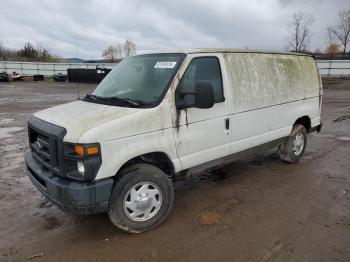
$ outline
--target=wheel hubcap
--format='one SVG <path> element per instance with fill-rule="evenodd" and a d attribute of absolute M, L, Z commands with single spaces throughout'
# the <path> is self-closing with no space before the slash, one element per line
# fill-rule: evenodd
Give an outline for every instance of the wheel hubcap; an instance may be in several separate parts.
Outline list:
<path fill-rule="evenodd" d="M 293 151 L 295 155 L 300 155 L 303 150 L 304 146 L 304 141 L 305 143 L 303 135 L 300 133 L 299 133 L 295 136 L 293 144 Z"/>
<path fill-rule="evenodd" d="M 158 186 L 151 182 L 140 182 L 132 187 L 127 193 L 124 198 L 124 211 L 128 218 L 134 221 L 146 221 L 150 219 L 155 216 L 158 212 L 161 206 L 162 200 L 162 195 L 160 190 Z"/>

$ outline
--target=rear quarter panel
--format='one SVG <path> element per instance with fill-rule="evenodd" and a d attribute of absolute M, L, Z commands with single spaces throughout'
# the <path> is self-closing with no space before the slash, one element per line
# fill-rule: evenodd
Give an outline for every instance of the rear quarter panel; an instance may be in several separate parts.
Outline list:
<path fill-rule="evenodd" d="M 226 66 L 232 92 L 232 123 L 231 152 L 236 152 L 267 142 L 289 135 L 295 121 L 300 117 L 305 116 L 309 116 L 313 126 L 320 124 L 320 97 L 322 93 L 320 84 L 318 71 L 314 59 L 308 56 L 276 54 L 246 53 L 230 53 L 225 55 Z"/>

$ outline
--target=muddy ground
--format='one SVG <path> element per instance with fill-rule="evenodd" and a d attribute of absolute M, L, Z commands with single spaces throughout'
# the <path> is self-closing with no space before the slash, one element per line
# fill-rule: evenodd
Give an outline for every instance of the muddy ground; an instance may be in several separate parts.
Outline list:
<path fill-rule="evenodd" d="M 32 185 L 26 175 L 22 154 L 27 148 L 26 120 L 30 114 L 41 109 L 76 99 L 77 84 L 60 83 L 0 83 L 0 261 L 284 261 L 350 261 L 350 90 L 324 90 L 323 115 L 324 127 L 321 133 L 309 135 L 308 146 L 305 156 L 299 164 L 288 164 L 281 162 L 273 151 L 243 159 L 226 166 L 216 174 L 191 177 L 177 183 L 173 210 L 164 224 L 152 231 L 137 235 L 131 235 L 117 230 L 110 222 L 107 215 L 79 216 L 65 213 L 48 203 Z M 81 94 L 95 87 L 80 84 Z"/>

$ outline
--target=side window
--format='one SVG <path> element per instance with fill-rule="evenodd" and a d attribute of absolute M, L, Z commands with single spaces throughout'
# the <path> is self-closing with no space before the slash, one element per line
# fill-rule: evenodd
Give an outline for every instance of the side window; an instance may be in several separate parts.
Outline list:
<path fill-rule="evenodd" d="M 194 92 L 195 87 L 195 83 L 200 80 L 205 80 L 210 82 L 213 87 L 214 91 L 214 96 L 215 102 L 222 102 L 225 100 L 224 98 L 221 73 L 220 66 L 218 58 L 214 57 L 201 57 L 197 58 L 194 58 L 189 65 L 183 77 L 182 78 L 178 88 L 190 92 Z"/>

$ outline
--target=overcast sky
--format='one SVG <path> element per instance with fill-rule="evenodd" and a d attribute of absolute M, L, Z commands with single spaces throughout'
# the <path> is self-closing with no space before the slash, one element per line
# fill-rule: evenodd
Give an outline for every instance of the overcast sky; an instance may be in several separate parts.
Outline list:
<path fill-rule="evenodd" d="M 327 42 L 327 26 L 333 24 L 338 11 L 350 7 L 350 0 L 244 0 L 163 0 L 83 0 L 0 0 L 0 42 L 7 47 L 20 48 L 28 41 L 36 45 L 48 47 L 51 52 L 62 57 L 100 58 L 102 50 L 109 45 L 115 45 L 129 39 L 136 43 L 138 50 L 149 50 L 179 48 L 212 47 L 254 48 L 283 50 L 286 46 L 286 29 L 291 16 L 295 11 L 311 12 L 315 18 L 315 23 L 310 47 L 312 51 L 317 48 L 324 49 Z"/>

